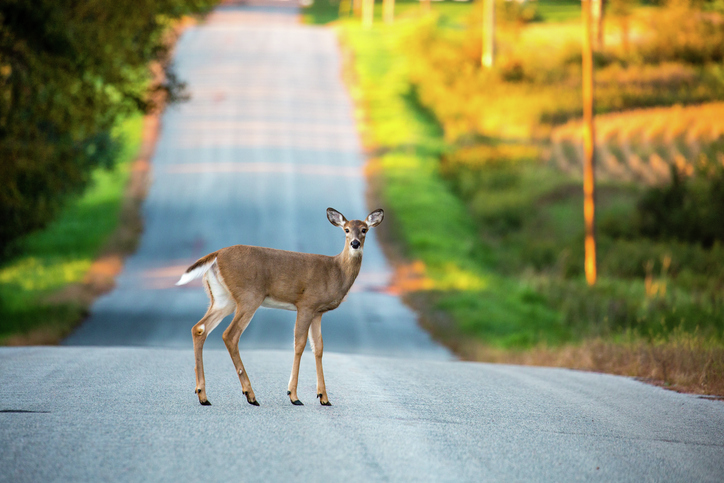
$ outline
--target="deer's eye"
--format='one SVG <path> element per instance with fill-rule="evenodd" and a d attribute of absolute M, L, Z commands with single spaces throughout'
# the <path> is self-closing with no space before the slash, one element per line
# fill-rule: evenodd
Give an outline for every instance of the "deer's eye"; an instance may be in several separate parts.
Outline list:
<path fill-rule="evenodd" d="M 347 227 L 345 230 L 345 233 L 349 233 L 350 231 Z"/>
<path fill-rule="evenodd" d="M 367 231 L 367 229 L 362 229 L 361 231 L 364 235 Z"/>

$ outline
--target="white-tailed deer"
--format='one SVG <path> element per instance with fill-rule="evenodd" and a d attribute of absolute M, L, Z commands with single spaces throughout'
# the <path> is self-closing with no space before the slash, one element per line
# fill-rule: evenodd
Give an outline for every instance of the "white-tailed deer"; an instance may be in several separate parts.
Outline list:
<path fill-rule="evenodd" d="M 348 293 L 360 270 L 365 239 L 368 229 L 382 222 L 385 213 L 380 208 L 369 214 L 365 221 L 355 220 L 349 221 L 338 211 L 328 207 L 327 220 L 346 231 L 345 247 L 337 256 L 330 256 L 293 252 L 255 246 L 237 245 L 221 249 L 200 259 L 190 266 L 177 283 L 181 285 L 201 276 L 211 303 L 205 315 L 192 329 L 195 359 L 196 391 L 201 405 L 210 405 L 206 394 L 202 350 L 207 337 L 223 318 L 235 311 L 232 321 L 223 334 L 223 339 L 230 354 L 241 383 L 243 392 L 249 404 L 259 406 L 239 353 L 238 342 L 259 306 L 297 311 L 294 333 L 294 359 L 287 393 L 293 405 L 303 405 L 297 396 L 298 375 L 301 358 L 308 335 L 315 355 L 317 379 L 317 396 L 323 406 L 330 406 L 324 380 L 322 364 L 323 344 L 321 330 L 321 318 L 324 313 L 338 307 Z"/>

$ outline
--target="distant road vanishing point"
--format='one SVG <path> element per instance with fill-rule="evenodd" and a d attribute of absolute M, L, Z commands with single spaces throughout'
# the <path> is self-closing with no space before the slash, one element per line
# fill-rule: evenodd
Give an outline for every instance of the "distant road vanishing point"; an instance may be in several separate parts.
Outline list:
<path fill-rule="evenodd" d="M 153 183 L 143 209 L 145 228 L 138 251 L 128 259 L 113 291 L 96 302 L 87 321 L 63 345 L 142 346 L 192 348 L 190 329 L 203 315 L 209 302 L 199 282 L 178 288 L 174 284 L 187 267 L 201 256 L 229 245 L 242 244 L 329 255 L 342 252 L 344 235 L 327 221 L 326 210 L 331 205 L 352 219 L 365 217 L 371 210 L 365 202 L 364 159 L 354 119 L 352 102 L 342 82 L 338 43 L 332 29 L 303 27 L 297 23 L 298 10 L 290 4 L 275 2 L 281 6 L 225 6 L 212 13 L 203 24 L 186 30 L 177 45 L 174 60 L 179 75 L 188 84 L 191 100 L 168 109 L 162 117 L 162 128 L 152 163 Z M 365 247 L 362 271 L 345 304 L 322 319 L 326 351 L 448 359 L 452 356 L 417 325 L 415 314 L 396 297 L 385 292 L 392 273 L 373 232 Z M 241 338 L 240 349 L 292 349 L 295 313 L 261 308 Z M 224 321 L 205 343 L 207 348 L 223 348 Z"/>

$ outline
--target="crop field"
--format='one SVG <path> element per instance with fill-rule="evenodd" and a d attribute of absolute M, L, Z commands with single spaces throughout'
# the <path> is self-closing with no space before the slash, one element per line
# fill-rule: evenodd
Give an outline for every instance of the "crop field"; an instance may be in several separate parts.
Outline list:
<path fill-rule="evenodd" d="M 686 107 L 679 106 L 634 110 L 621 113 L 614 113 L 597 116 L 595 122 L 597 161 L 597 174 L 601 179 L 650 184 L 660 184 L 670 181 L 672 167 L 687 175 L 692 174 L 695 164 L 703 157 L 724 163 L 724 103 L 718 102 Z M 551 136 L 550 163 L 566 172 L 580 173 L 582 168 L 582 123 L 577 120 L 555 128 Z"/>

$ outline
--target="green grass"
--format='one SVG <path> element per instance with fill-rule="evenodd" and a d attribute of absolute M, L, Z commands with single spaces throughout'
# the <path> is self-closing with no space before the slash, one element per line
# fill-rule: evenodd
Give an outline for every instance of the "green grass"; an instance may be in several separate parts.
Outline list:
<path fill-rule="evenodd" d="M 342 6 L 340 11 L 340 0 L 317 0 L 311 5 L 304 8 L 303 17 L 305 23 L 323 25 L 337 20 L 341 17 L 346 18 L 350 17 L 348 4 L 341 0 Z M 537 0 L 536 7 L 542 21 L 549 22 L 563 22 L 580 19 L 581 15 L 580 1 L 574 0 Z M 470 1 L 463 2 L 443 1 L 432 3 L 432 10 L 444 17 L 447 25 L 460 27 L 466 23 L 467 18 L 474 6 L 474 2 Z M 420 2 L 416 0 L 395 0 L 395 18 L 403 17 L 420 9 Z M 382 21 L 382 2 L 378 0 L 375 3 L 375 22 Z"/>
<path fill-rule="evenodd" d="M 505 347 L 525 347 L 542 340 L 552 344 L 570 339 L 571 333 L 563 326 L 561 316 L 553 310 L 526 284 L 494 272 L 496 253 L 478 236 L 478 229 L 464 202 L 454 194 L 449 185 L 440 175 L 439 158 L 448 147 L 434 118 L 418 104 L 407 75 L 407 59 L 396 49 L 411 25 L 401 22 L 393 28 L 385 28 L 382 36 L 380 31 L 363 31 L 355 20 L 341 23 L 340 30 L 344 41 L 355 53 L 355 67 L 358 84 L 352 95 L 367 107 L 367 134 L 376 146 L 385 151 L 378 161 L 382 171 L 383 203 L 394 214 L 395 224 L 394 230 L 403 242 L 408 256 L 424 263 L 427 275 L 433 282 L 431 297 L 436 300 L 437 307 L 451 314 L 460 330 L 466 334 L 481 338 L 491 345 Z"/>
<path fill-rule="evenodd" d="M 424 326 L 465 358 L 518 363 L 557 365 L 651 378 L 685 390 L 724 395 L 724 368 L 720 359 L 724 349 L 723 246 L 706 249 L 693 244 L 636 239 L 630 227 L 642 189 L 633 185 L 598 182 L 599 282 L 590 288 L 583 277 L 583 230 L 581 178 L 554 170 L 530 155 L 531 144 L 484 138 L 472 140 L 480 144 L 456 146 L 446 141 L 439 120 L 422 104 L 417 87 L 410 81 L 410 51 L 405 46 L 416 27 L 416 19 L 401 19 L 392 27 L 376 24 L 371 31 L 362 30 L 358 20 L 345 20 L 337 24 L 344 45 L 354 52 L 353 96 L 364 115 L 358 119 L 365 138 L 381 154 L 370 162 L 393 233 L 417 271 L 423 265 L 427 280 L 410 299 L 422 302 Z"/>
<path fill-rule="evenodd" d="M 599 185 L 599 285 L 589 289 L 583 277 L 583 227 L 580 179 L 548 168 L 526 153 L 520 161 L 478 165 L 474 162 L 529 150 L 504 143 L 497 149 L 495 140 L 487 139 L 488 147 L 473 148 L 467 160 L 455 161 L 462 151 L 446 142 L 436 117 L 421 105 L 409 75 L 411 62 L 404 44 L 416 27 L 415 19 L 402 19 L 392 27 L 378 25 L 366 32 L 356 20 L 344 20 L 338 25 L 345 43 L 354 51 L 357 85 L 353 95 L 366 109 L 365 129 L 370 140 L 384 153 L 378 161 L 382 172 L 383 200 L 396 217 L 396 231 L 411 259 L 423 261 L 437 307 L 451 315 L 461 332 L 475 336 L 490 346 L 524 348 L 539 344 L 558 345 L 595 336 L 613 337 L 632 331 L 642 337 L 665 337 L 676 328 L 720 339 L 724 334 L 722 300 L 716 291 L 692 289 L 722 282 L 704 269 L 716 263 L 719 252 L 664 242 L 632 240 L 630 230 L 640 189 L 623 185 Z M 672 259 L 670 273 L 662 273 L 661 266 L 666 258 Z M 647 288 L 647 275 L 657 287 L 668 287 L 657 292 Z M 687 267 L 700 267 L 703 275 L 698 277 Z M 471 162 L 469 169 L 454 164 Z M 648 265 L 655 267 L 652 273 L 645 271 Z"/>
<path fill-rule="evenodd" d="M 339 20 L 348 20 L 353 17 L 349 5 L 345 0 L 341 0 L 342 7 L 340 11 L 340 0 L 315 0 L 313 4 L 303 9 L 303 21 L 308 24 L 322 25 Z M 445 22 L 452 27 L 458 27 L 462 26 L 473 7 L 473 2 L 463 2 L 444 1 L 432 3 L 432 9 L 445 18 Z M 395 0 L 395 18 L 400 19 L 414 14 L 420 11 L 420 2 L 416 0 Z M 374 23 L 382 23 L 382 4 L 380 0 L 375 1 Z"/>
<path fill-rule="evenodd" d="M 0 343 L 11 336 L 42 329 L 59 334 L 67 333 L 82 315 L 85 308 L 82 304 L 73 301 L 54 303 L 48 300 L 51 295 L 69 284 L 81 282 L 105 242 L 118 225 L 119 213 L 130 172 L 130 167 L 140 145 L 143 119 L 139 114 L 119 123 L 114 133 L 122 142 L 122 148 L 113 170 L 97 169 L 92 176 L 92 183 L 84 194 L 69 204 L 55 221 L 46 228 L 30 235 L 19 242 L 20 255 L 4 263 L 0 268 Z"/>
<path fill-rule="evenodd" d="M 539 0 L 537 3 L 537 10 L 543 21 L 548 22 L 564 22 L 582 19 L 581 18 L 581 2 L 578 0 Z"/>

